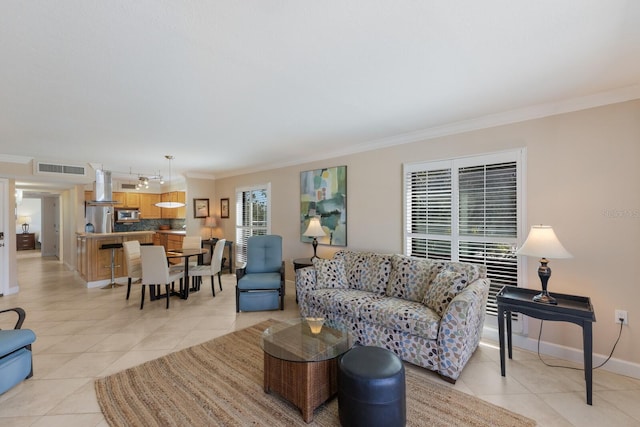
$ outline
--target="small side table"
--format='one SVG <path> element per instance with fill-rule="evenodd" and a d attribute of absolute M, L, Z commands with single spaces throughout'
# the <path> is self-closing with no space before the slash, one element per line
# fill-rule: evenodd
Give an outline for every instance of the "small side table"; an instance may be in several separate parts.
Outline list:
<path fill-rule="evenodd" d="M 313 266 L 313 262 L 312 262 L 311 258 L 298 258 L 293 260 L 294 270 L 294 271 L 298 269 L 306 267 Z"/>
<path fill-rule="evenodd" d="M 538 294 L 539 290 L 505 286 L 496 296 L 498 311 L 498 324 L 500 348 L 500 355 L 501 375 L 506 377 L 504 330 L 506 320 L 507 334 L 508 357 L 512 360 L 512 342 L 511 337 L 512 327 L 511 316 L 513 312 L 518 312 L 528 316 L 543 320 L 571 322 L 582 327 L 583 335 L 584 371 L 585 375 L 587 404 L 592 406 L 592 323 L 596 321 L 594 309 L 588 297 L 554 293 L 553 297 L 557 299 L 557 305 L 535 302 L 531 299 Z"/>
<path fill-rule="evenodd" d="M 227 266 L 224 257 L 223 259 L 222 266 L 221 270 L 223 271 L 228 268 L 229 274 L 234 274 L 235 272 L 233 269 L 234 265 L 233 256 L 233 241 L 226 240 L 225 245 L 226 250 L 227 248 L 229 259 L 228 257 L 229 262 Z M 210 251 L 213 256 L 213 250 L 216 244 L 219 239 L 217 238 L 210 238 L 212 239 L 201 240 L 201 246 L 203 249 L 205 245 L 211 247 Z M 200 264 L 203 262 L 199 262 Z"/>

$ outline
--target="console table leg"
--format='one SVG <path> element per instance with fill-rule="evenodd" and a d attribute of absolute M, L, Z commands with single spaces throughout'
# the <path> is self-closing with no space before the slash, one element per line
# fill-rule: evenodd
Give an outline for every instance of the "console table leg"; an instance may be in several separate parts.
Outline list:
<path fill-rule="evenodd" d="M 592 322 L 584 322 L 582 326 L 583 328 L 583 338 L 584 366 L 586 386 L 586 394 L 587 404 L 592 406 L 592 376 L 593 372 L 592 367 Z"/>
<path fill-rule="evenodd" d="M 498 310 L 498 328 L 499 336 L 500 356 L 501 376 L 505 377 L 505 352 L 504 333 L 504 329 L 505 315 L 504 310 L 499 307 Z"/>
<path fill-rule="evenodd" d="M 508 310 L 505 313 L 507 330 L 508 352 L 508 358 L 511 359 L 513 358 L 512 351 L 512 312 Z"/>

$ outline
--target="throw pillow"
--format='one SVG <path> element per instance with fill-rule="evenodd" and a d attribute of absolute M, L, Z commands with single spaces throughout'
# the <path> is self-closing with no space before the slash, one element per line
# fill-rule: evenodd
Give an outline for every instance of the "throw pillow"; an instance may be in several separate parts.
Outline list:
<path fill-rule="evenodd" d="M 344 261 L 341 259 L 327 259 L 313 258 L 313 264 L 316 271 L 316 277 L 317 289 L 328 288 L 348 289 L 348 284 L 345 269 Z"/>
<path fill-rule="evenodd" d="M 401 255 L 397 254 L 392 256 L 391 262 L 392 266 L 388 285 L 385 295 L 422 303 L 427 289 L 436 276 L 443 269 L 444 263 L 428 259 Z"/>
<path fill-rule="evenodd" d="M 378 295 L 385 295 L 386 289 L 388 285 L 391 269 L 391 257 L 388 255 L 373 253 L 363 253 L 360 262 L 361 269 L 360 274 L 360 289 L 374 293 Z"/>
<path fill-rule="evenodd" d="M 435 311 L 441 318 L 449 304 L 457 294 L 461 292 L 468 284 L 467 274 L 463 272 L 449 270 L 445 269 L 438 274 L 428 288 L 424 297 L 423 304 Z"/>

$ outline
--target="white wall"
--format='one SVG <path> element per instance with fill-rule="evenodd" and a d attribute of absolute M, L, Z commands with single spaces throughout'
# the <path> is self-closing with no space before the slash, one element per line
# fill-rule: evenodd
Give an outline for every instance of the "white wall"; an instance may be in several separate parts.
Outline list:
<path fill-rule="evenodd" d="M 29 225 L 29 232 L 35 234 L 36 242 L 38 242 L 41 234 L 41 221 L 42 203 L 40 198 L 23 198 L 21 203 L 17 208 L 17 217 L 26 216 L 31 217 L 31 222 Z M 22 224 L 16 221 L 15 228 L 17 234 L 23 233 Z"/>
<path fill-rule="evenodd" d="M 233 241 L 235 209 L 233 198 L 236 187 L 271 182 L 273 215 L 272 232 L 284 236 L 284 256 L 287 260 L 312 254 L 311 245 L 299 242 L 299 173 L 306 170 L 347 164 L 348 202 L 348 248 L 395 253 L 402 252 L 402 163 L 450 158 L 527 147 L 527 186 L 526 229 L 533 223 L 551 224 L 566 248 L 575 258 L 550 261 L 553 275 L 549 283 L 549 291 L 589 296 L 595 309 L 597 321 L 594 325 L 594 352 L 603 356 L 609 353 L 618 334 L 618 327 L 613 320 L 615 309 L 628 310 L 630 325 L 625 327 L 613 357 L 639 365 L 640 361 L 640 288 L 637 279 L 640 275 L 640 171 L 637 165 L 640 154 L 640 100 L 617 104 L 407 144 L 301 165 L 216 180 L 216 203 L 222 197 L 231 197 L 231 219 L 221 221 L 222 235 Z M 576 325 L 550 322 L 544 329 L 543 340 L 561 346 L 582 351 L 581 331 Z M 537 261 L 528 260 L 526 287 L 538 289 Z M 337 249 L 319 245 L 318 256 L 328 257 Z M 532 320 L 528 337 L 537 339 L 538 321 Z M 287 262 L 287 278 L 293 280 L 292 266 Z"/>
<path fill-rule="evenodd" d="M 215 193 L 215 181 L 210 179 L 190 178 L 186 178 L 186 197 L 187 217 L 185 222 L 186 226 L 187 235 L 199 235 L 204 239 L 208 239 L 213 231 L 214 236 L 220 231 L 217 229 L 211 229 L 204 226 L 205 218 L 194 218 L 194 199 L 209 199 L 209 215 L 216 216 L 214 201 Z M 219 223 L 219 212 L 216 219 Z"/>

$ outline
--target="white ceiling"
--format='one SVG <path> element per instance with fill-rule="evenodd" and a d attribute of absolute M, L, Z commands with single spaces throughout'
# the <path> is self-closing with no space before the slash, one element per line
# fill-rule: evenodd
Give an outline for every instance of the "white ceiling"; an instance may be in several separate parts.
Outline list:
<path fill-rule="evenodd" d="M 413 140 L 493 120 L 499 122 L 640 96 L 640 0 L 454 0 L 450 1 L 420 0 L 244 0 L 240 1 L 186 0 L 1 0 L 0 5 L 0 155 L 14 155 L 86 165 L 92 163 L 114 171 L 169 172 L 165 154 L 174 154 L 173 171 L 190 176 L 223 176 L 333 156 Z"/>

